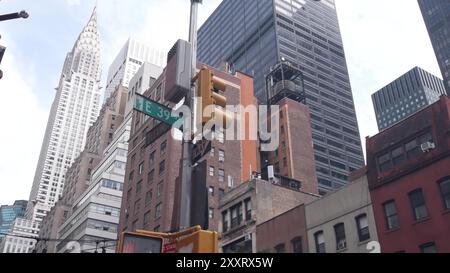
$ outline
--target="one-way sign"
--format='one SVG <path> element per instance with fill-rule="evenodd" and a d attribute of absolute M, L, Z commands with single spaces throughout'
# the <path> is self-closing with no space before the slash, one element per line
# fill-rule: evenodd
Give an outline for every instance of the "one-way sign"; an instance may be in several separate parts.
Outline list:
<path fill-rule="evenodd" d="M 133 107 L 138 111 L 144 113 L 144 114 L 161 121 L 165 123 L 173 126 L 181 117 L 172 116 L 172 109 L 139 94 L 136 94 L 135 106 Z"/>

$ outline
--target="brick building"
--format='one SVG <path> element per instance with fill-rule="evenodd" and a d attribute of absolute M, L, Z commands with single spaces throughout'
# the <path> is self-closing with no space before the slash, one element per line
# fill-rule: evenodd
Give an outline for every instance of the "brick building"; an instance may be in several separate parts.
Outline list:
<path fill-rule="evenodd" d="M 174 138 L 176 130 L 140 113 L 134 112 L 124 189 L 124 194 L 119 231 L 140 229 L 166 231 L 178 229 L 180 198 L 176 184 L 180 182 L 179 178 L 182 149 L 181 141 Z M 206 197 L 208 191 L 209 195 L 208 202 L 203 198 L 193 198 L 194 202 L 193 207 L 200 206 L 205 211 L 192 213 L 192 219 L 193 225 L 202 222 L 209 217 L 209 229 L 218 230 L 218 209 L 219 198 L 231 188 L 249 180 L 252 171 L 257 171 L 259 166 L 256 140 L 228 141 L 225 134 L 217 131 L 213 141 L 200 141 L 194 149 L 193 159 L 197 164 L 193 174 L 193 193 Z M 229 105 L 256 105 L 256 100 L 253 95 L 253 87 L 252 78 L 239 72 L 233 75 L 211 68 L 215 76 L 226 83 L 227 87 L 224 94 Z M 150 89 L 143 95 L 173 108 L 175 105 L 164 100 L 162 92 L 165 82 L 165 71 Z"/>
<path fill-rule="evenodd" d="M 450 99 L 446 96 L 442 96 L 439 101 L 401 122 L 374 136 L 367 139 L 368 178 L 376 223 L 382 252 L 406 252 L 410 253 L 425 252 L 450 252 L 450 133 Z"/>

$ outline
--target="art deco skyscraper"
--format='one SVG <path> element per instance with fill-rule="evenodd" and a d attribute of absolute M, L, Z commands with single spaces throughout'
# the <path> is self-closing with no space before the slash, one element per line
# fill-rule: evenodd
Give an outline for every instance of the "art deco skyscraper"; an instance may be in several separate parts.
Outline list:
<path fill-rule="evenodd" d="M 90 19 L 79 36 L 72 50 L 67 54 L 61 75 L 59 85 L 56 89 L 56 95 L 52 105 L 31 192 L 27 212 L 27 218 L 40 222 L 46 214 L 60 197 L 63 190 L 66 172 L 85 146 L 86 135 L 89 128 L 95 121 L 99 113 L 100 105 L 100 89 L 99 84 L 101 76 L 100 57 L 100 39 L 98 30 L 96 9 L 94 9 Z"/>
<path fill-rule="evenodd" d="M 233 69 L 241 71 L 254 77 L 255 94 L 263 104 L 267 100 L 265 77 L 271 68 L 283 58 L 303 73 L 306 102 L 309 107 L 311 116 L 317 175 L 321 194 L 340 188 L 348 182 L 348 174 L 364 165 L 362 148 L 344 50 L 334 0 L 322 0 L 318 1 L 308 0 L 224 0 L 199 30 L 198 39 L 198 57 L 200 62 L 216 67 L 222 67 L 227 63 Z"/>
<path fill-rule="evenodd" d="M 444 79 L 444 84 L 448 94 L 450 97 L 450 16 L 449 18 L 450 10 L 450 0 L 418 0 L 432 44 Z"/>

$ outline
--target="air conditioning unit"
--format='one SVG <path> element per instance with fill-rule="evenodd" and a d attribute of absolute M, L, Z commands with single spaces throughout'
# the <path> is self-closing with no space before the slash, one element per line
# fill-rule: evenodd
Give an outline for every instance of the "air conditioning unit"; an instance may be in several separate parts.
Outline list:
<path fill-rule="evenodd" d="M 342 240 L 344 241 L 340 241 L 338 244 L 338 245 L 337 249 L 340 250 L 347 248 L 346 241 Z"/>
<path fill-rule="evenodd" d="M 427 142 L 422 144 L 421 143 L 421 148 L 424 153 L 430 152 L 432 150 L 436 148 L 435 144 L 431 142 Z"/>
<path fill-rule="evenodd" d="M 250 234 L 246 234 L 245 237 L 246 238 L 243 240 L 248 241 L 252 240 L 252 235 Z"/>

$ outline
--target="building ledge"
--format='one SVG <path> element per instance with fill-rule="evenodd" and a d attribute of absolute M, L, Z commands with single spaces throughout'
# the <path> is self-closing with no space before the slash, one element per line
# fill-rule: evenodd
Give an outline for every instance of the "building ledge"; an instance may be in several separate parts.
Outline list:
<path fill-rule="evenodd" d="M 416 220 L 413 224 L 413 226 L 426 222 L 427 222 L 432 219 L 431 218 L 430 216 L 423 218 L 419 220 Z"/>
<path fill-rule="evenodd" d="M 388 235 L 394 233 L 398 231 L 400 231 L 400 229 L 402 228 L 398 227 L 397 228 L 389 230 L 385 232 L 385 235 Z"/>

